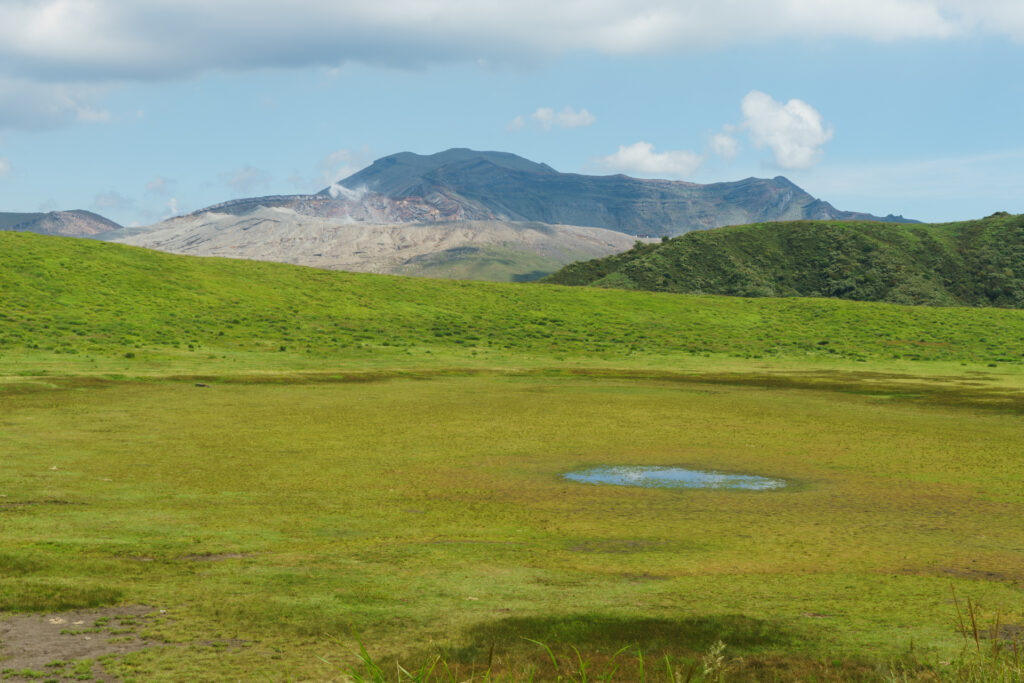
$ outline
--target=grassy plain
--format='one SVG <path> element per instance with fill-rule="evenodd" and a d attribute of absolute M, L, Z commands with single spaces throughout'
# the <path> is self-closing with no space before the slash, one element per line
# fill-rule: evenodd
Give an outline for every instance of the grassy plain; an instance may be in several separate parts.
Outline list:
<path fill-rule="evenodd" d="M 462 681 L 493 657 L 498 671 L 522 678 L 548 656 L 525 637 L 549 643 L 561 658 L 577 646 L 598 674 L 623 645 L 637 644 L 647 657 L 694 661 L 720 638 L 739 678 L 883 679 L 895 670 L 947 672 L 963 646 L 949 585 L 979 604 L 986 624 L 998 614 L 1007 643 L 1024 630 L 1024 488 L 1021 475 L 1024 402 L 1024 311 L 916 308 L 824 300 L 755 300 L 351 275 L 277 265 L 177 257 L 118 246 L 36 236 L 0 235 L 0 613 L 46 612 L 109 605 L 153 607 L 145 630 L 154 646 L 104 661 L 107 672 L 134 679 L 343 679 L 359 636 L 379 661 L 417 663 L 442 650 Z M 675 465 L 782 477 L 792 484 L 780 492 L 649 490 L 574 484 L 559 477 L 567 471 L 600 464 Z M 635 680 L 638 661 L 631 655 L 619 679 Z"/>

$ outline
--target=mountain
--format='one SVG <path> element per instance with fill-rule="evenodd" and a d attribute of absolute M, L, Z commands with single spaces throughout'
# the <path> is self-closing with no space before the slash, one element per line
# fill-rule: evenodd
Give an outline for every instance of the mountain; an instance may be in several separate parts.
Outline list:
<path fill-rule="evenodd" d="M 561 175 L 548 165 L 530 161 L 511 153 L 490 151 L 478 151 L 462 148 L 456 148 L 430 155 L 420 155 L 409 152 L 403 152 L 378 159 L 370 166 L 340 181 L 340 185 L 354 190 L 362 187 L 393 198 L 425 196 L 439 185 L 450 184 L 457 189 L 463 174 L 477 172 L 488 173 L 494 171 L 512 174 L 555 176 Z M 332 188 L 326 188 L 319 194 L 331 194 Z"/>
<path fill-rule="evenodd" d="M 623 175 L 600 176 L 560 173 L 545 164 L 538 164 L 509 153 L 453 149 L 425 157 L 407 152 L 386 157 L 318 193 L 322 197 L 354 197 L 369 194 L 382 195 L 396 201 L 419 201 L 436 207 L 442 212 L 476 218 L 602 227 L 635 235 L 677 235 L 693 230 L 777 220 L 875 220 L 913 223 L 899 216 L 878 217 L 864 213 L 837 210 L 827 202 L 817 199 L 780 175 L 772 179 L 749 178 L 741 181 L 703 185 L 680 181 L 638 179 Z"/>
<path fill-rule="evenodd" d="M 626 253 L 592 261 L 574 263 L 545 279 L 550 283 L 673 292 L 757 296 L 808 296 L 912 304 L 1024 308 L 1024 216 L 999 213 L 980 220 L 959 223 L 906 225 L 872 222 L 797 222 L 767 223 L 694 232 L 656 244 L 638 245 Z"/>
<path fill-rule="evenodd" d="M 100 235 L 104 239 L 177 253 L 268 260 L 336 269 L 445 277 L 508 280 L 534 280 L 576 260 L 608 256 L 628 249 L 640 237 L 672 235 L 729 224 L 802 218 L 837 219 L 877 219 L 867 214 L 838 211 L 782 177 L 705 185 L 675 181 L 567 174 L 510 153 L 453 148 L 430 156 L 405 152 L 388 156 L 315 194 L 254 197 L 228 201 L 145 228 L 124 229 Z"/>
<path fill-rule="evenodd" d="M 92 236 L 111 231 L 121 229 L 120 225 L 100 215 L 85 210 L 74 210 L 70 211 L 56 211 L 45 213 L 0 213 L 0 230 L 31 232 L 42 234 L 79 237 Z"/>

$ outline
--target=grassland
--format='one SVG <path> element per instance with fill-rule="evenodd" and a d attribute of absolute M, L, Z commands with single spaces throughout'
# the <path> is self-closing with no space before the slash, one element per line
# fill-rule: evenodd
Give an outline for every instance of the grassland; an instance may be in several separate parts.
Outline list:
<path fill-rule="evenodd" d="M 356 634 L 391 672 L 442 651 L 462 681 L 492 658 L 501 676 L 551 678 L 546 653 L 524 637 L 550 644 L 566 671 L 573 645 L 599 674 L 625 644 L 641 648 L 651 663 L 666 655 L 685 667 L 722 639 L 736 678 L 837 680 L 948 675 L 963 647 L 949 585 L 978 604 L 985 625 L 998 614 L 1006 646 L 1024 629 L 1024 488 L 1020 472 L 1024 398 L 1024 311 L 910 307 L 817 299 L 755 300 L 525 285 L 447 282 L 334 273 L 270 264 L 179 257 L 106 244 L 17 234 L 0 236 L 0 609 L 7 614 L 146 605 L 147 649 L 104 659 L 105 672 L 135 680 L 340 680 L 355 660 Z M 792 484 L 781 492 L 647 490 L 574 484 L 559 477 L 566 471 L 599 464 L 677 465 L 782 477 Z M 68 662 L 40 674 L 95 675 L 101 667 Z M 636 680 L 637 658 L 629 654 L 619 680 Z"/>

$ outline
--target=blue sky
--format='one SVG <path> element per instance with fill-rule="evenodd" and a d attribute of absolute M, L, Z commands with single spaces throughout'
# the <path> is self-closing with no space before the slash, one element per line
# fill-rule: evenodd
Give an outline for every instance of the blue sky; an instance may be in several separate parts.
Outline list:
<path fill-rule="evenodd" d="M 146 224 L 234 197 L 316 191 L 382 156 L 406 150 L 430 154 L 453 146 L 510 151 L 566 172 L 627 174 L 705 182 L 783 175 L 839 208 L 939 221 L 980 217 L 999 210 L 1024 213 L 1024 3 L 1019 0 L 718 0 L 573 0 L 504 4 L 487 0 L 379 0 L 373 5 L 323 0 L 201 2 L 197 0 L 0 0 L 0 212 L 86 208 L 126 224 Z"/>

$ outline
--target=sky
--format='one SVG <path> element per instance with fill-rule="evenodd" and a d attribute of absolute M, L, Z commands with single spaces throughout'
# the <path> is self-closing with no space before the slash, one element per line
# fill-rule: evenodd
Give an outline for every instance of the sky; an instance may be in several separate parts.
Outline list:
<path fill-rule="evenodd" d="M 0 0 L 0 211 L 92 210 L 125 225 L 144 225 L 233 198 L 317 192 L 383 156 L 407 150 L 427 155 L 453 147 L 512 152 L 564 172 L 599 174 L 618 173 L 705 183 L 782 175 L 838 208 L 937 222 L 978 218 L 997 211 L 1024 212 L 1024 0 L 376 0 L 372 3 L 326 0 Z"/>

